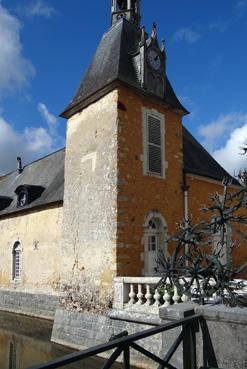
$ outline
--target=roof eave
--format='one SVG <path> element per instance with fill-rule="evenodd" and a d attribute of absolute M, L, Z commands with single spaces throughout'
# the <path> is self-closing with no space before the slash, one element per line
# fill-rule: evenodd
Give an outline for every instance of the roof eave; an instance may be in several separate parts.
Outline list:
<path fill-rule="evenodd" d="M 23 214 L 30 212 L 41 211 L 52 206 L 61 207 L 63 204 L 63 200 L 56 200 L 54 201 L 49 201 L 45 203 L 33 204 L 22 207 L 16 207 L 16 208 L 9 211 L 7 211 L 7 209 L 0 212 L 0 219 Z"/>
<path fill-rule="evenodd" d="M 139 94 L 150 97 L 157 102 L 168 109 L 170 109 L 182 116 L 185 116 L 191 113 L 181 105 L 181 108 L 175 107 L 164 100 L 148 92 L 141 88 L 136 87 L 118 79 L 113 81 L 112 81 L 107 85 L 101 89 L 89 96 L 75 104 L 70 104 L 59 116 L 66 119 L 70 119 L 74 115 L 80 112 L 84 109 L 91 104 L 95 102 L 113 90 L 123 84 L 126 87 L 130 87 L 134 90 Z"/>
<path fill-rule="evenodd" d="M 202 179 L 205 178 L 210 179 L 216 181 L 220 183 L 222 183 L 223 178 L 217 177 L 212 175 L 200 173 L 192 170 L 186 169 L 184 167 L 184 171 L 186 175 L 192 175 L 201 177 Z M 233 181 L 232 182 L 232 186 L 242 187 L 241 186 L 241 184 L 233 177 L 229 174 L 229 179 L 230 177 Z"/>

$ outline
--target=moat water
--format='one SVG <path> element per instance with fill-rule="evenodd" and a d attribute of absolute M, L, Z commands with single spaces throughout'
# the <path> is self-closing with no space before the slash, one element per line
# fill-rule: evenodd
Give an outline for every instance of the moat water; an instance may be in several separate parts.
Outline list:
<path fill-rule="evenodd" d="M 44 363 L 52 359 L 74 352 L 73 350 L 50 342 L 52 330 L 52 322 L 3 312 L 0 312 L 0 369 L 25 369 L 36 364 Z M 105 360 L 98 357 L 94 357 L 77 363 L 62 367 L 68 369 L 98 369 L 102 367 Z M 119 369 L 123 366 L 119 364 L 115 364 L 112 368 Z"/>

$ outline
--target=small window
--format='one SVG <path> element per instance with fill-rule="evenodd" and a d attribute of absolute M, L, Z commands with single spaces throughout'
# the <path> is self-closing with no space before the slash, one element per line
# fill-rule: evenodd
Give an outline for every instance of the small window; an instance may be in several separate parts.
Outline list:
<path fill-rule="evenodd" d="M 18 195 L 17 206 L 19 207 L 23 207 L 27 205 L 28 203 L 28 196 L 26 192 L 22 192 Z"/>
<path fill-rule="evenodd" d="M 156 176 L 160 177 L 164 177 L 165 171 L 164 145 L 164 118 L 161 114 L 150 111 L 145 111 L 144 118 L 144 174 Z"/>
<path fill-rule="evenodd" d="M 157 235 L 149 235 L 148 238 L 148 251 L 152 251 L 156 252 L 157 251 L 158 239 Z"/>
<path fill-rule="evenodd" d="M 17 207 L 24 207 L 28 205 L 37 199 L 41 196 L 45 189 L 44 187 L 35 185 L 31 185 L 23 184 L 25 185 L 21 185 L 16 188 L 15 192 L 17 196 Z"/>
<path fill-rule="evenodd" d="M 13 274 L 12 276 L 13 280 L 19 280 L 21 279 L 22 269 L 22 250 L 20 242 L 16 241 L 13 248 Z"/>

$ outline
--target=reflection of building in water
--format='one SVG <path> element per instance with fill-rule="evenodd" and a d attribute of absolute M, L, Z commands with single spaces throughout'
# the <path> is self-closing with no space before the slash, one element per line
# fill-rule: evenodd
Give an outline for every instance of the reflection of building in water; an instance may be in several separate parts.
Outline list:
<path fill-rule="evenodd" d="M 20 368 L 19 364 L 20 360 L 19 359 L 18 346 L 19 346 L 17 341 L 14 335 L 10 342 L 9 347 L 9 358 L 8 369 L 18 369 Z"/>

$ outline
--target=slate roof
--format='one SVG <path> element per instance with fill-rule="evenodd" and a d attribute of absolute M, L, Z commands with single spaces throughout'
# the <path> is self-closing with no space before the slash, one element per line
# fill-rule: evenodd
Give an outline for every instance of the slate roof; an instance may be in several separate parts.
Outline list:
<path fill-rule="evenodd" d="M 230 174 L 221 166 L 191 134 L 184 126 L 183 128 L 183 143 L 184 165 L 184 169 L 186 173 L 196 174 L 197 175 L 206 177 L 217 180 L 222 181 L 224 177 L 231 178 Z M 239 182 L 233 178 L 233 184 L 239 185 Z"/>
<path fill-rule="evenodd" d="M 29 209 L 63 200 L 64 186 L 64 167 L 65 149 L 62 149 L 30 164 L 24 167 L 24 170 L 19 174 L 18 170 L 12 172 L 0 178 L 0 196 L 4 196 L 12 198 L 13 200 L 9 206 L 0 212 L 0 216 L 3 215 L 19 211 L 23 211 Z M 44 187 L 45 189 L 41 196 L 23 208 L 17 208 L 17 198 L 15 191 L 20 185 L 35 185 Z"/>
<path fill-rule="evenodd" d="M 39 206 L 49 204 L 60 201 L 63 201 L 64 189 L 64 171 L 65 149 L 62 149 L 49 155 L 26 166 L 21 174 L 16 170 L 0 178 L 0 196 L 11 197 L 13 200 L 9 206 L 0 212 L 0 216 L 29 209 L 35 208 Z M 196 140 L 184 126 L 183 131 L 184 159 L 184 168 L 185 172 L 221 181 L 225 177 L 231 177 L 211 156 Z M 45 187 L 45 190 L 37 200 L 22 208 L 17 208 L 17 198 L 15 192 L 16 188 L 24 184 L 41 186 Z M 239 183 L 234 178 L 233 183 L 239 186 Z"/>
<path fill-rule="evenodd" d="M 134 25 L 123 18 L 111 27 L 109 31 L 104 34 L 91 63 L 82 80 L 76 95 L 61 116 L 68 118 L 77 111 L 76 108 L 79 104 L 108 85 L 117 80 L 125 83 L 144 92 L 145 91 L 140 84 L 134 61 L 134 57 L 139 51 L 139 45 L 141 38 L 141 30 Z M 189 113 L 181 104 L 176 96 L 174 91 L 168 79 L 167 79 L 165 96 L 162 101 L 171 107 L 180 110 L 185 114 Z M 79 106 L 78 111 L 82 109 Z"/>

